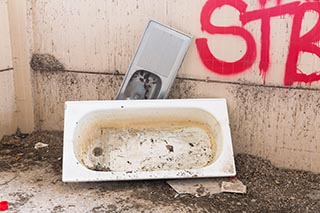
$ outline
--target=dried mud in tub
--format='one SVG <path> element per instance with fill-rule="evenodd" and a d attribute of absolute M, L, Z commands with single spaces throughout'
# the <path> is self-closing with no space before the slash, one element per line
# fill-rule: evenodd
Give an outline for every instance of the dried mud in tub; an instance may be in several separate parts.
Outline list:
<path fill-rule="evenodd" d="M 166 119 L 160 120 L 125 120 L 119 121 L 97 122 L 87 126 L 76 138 L 82 146 L 78 148 L 78 158 L 84 166 L 92 170 L 101 171 L 129 172 L 146 171 L 161 171 L 177 170 L 196 169 L 204 167 L 213 162 L 215 154 L 216 146 L 213 133 L 211 128 L 208 124 L 192 120 Z"/>

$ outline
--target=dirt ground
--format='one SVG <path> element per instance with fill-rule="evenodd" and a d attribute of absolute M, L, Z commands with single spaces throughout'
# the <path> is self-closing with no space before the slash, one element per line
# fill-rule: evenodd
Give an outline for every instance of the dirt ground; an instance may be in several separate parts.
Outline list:
<path fill-rule="evenodd" d="M 273 167 L 270 162 L 253 156 L 241 154 L 236 156 L 237 176 L 247 187 L 247 194 L 230 194 L 226 193 L 197 198 L 191 195 L 183 196 L 176 196 L 176 192 L 164 180 L 86 183 L 61 183 L 62 148 L 63 136 L 62 132 L 36 132 L 26 137 L 6 136 L 0 141 L 0 199 L 9 201 L 9 212 L 135 212 L 320 212 L 320 174 L 316 174 L 300 171 L 281 169 Z M 40 141 L 50 146 L 36 150 L 33 146 Z"/>

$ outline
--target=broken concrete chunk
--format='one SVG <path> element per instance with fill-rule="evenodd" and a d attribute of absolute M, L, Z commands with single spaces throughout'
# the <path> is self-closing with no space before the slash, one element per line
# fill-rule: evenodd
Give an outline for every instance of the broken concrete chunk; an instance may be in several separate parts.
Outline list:
<path fill-rule="evenodd" d="M 246 187 L 242 182 L 237 179 L 230 181 L 223 181 L 221 184 L 221 188 L 222 192 L 226 192 L 235 193 L 245 194 L 246 192 Z"/>
<path fill-rule="evenodd" d="M 179 180 L 167 181 L 167 182 L 179 195 L 190 194 L 199 197 L 210 195 L 217 194 L 224 192 L 238 193 L 242 194 L 246 193 L 246 186 L 240 181 L 236 179 L 237 180 L 232 180 L 229 178 L 217 178 L 213 179 L 199 179 Z"/>
<path fill-rule="evenodd" d="M 221 182 L 216 179 L 191 179 L 187 180 L 179 180 L 167 181 L 168 184 L 179 194 L 189 194 L 193 195 L 197 197 L 200 197 L 212 194 L 216 194 L 221 193 Z"/>

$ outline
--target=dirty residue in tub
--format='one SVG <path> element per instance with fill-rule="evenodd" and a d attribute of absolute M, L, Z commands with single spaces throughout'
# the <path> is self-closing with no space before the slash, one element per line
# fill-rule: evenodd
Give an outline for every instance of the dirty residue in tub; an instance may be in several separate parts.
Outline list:
<path fill-rule="evenodd" d="M 179 170 L 194 169 L 201 168 L 211 163 L 215 154 L 215 144 L 213 135 L 209 125 L 195 121 L 167 120 L 163 121 L 146 122 L 142 121 L 131 122 L 125 121 L 118 121 L 106 123 L 97 123 L 88 128 L 86 132 L 92 134 L 89 137 L 84 135 L 80 140 L 85 140 L 87 150 L 83 150 L 81 158 L 82 162 L 87 168 L 98 171 L 118 171 L 135 172 L 140 171 Z"/>

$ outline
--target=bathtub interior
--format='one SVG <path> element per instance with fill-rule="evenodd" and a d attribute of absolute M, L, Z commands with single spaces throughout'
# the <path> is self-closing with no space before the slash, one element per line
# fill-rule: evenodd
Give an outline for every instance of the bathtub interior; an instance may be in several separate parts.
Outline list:
<path fill-rule="evenodd" d="M 74 154 L 79 162 L 88 169 L 103 172 L 115 171 L 119 172 L 164 171 L 196 169 L 200 169 L 212 165 L 219 157 L 223 149 L 223 136 L 221 126 L 218 120 L 211 114 L 204 110 L 196 108 L 172 108 L 168 107 L 156 108 L 138 108 L 121 106 L 120 108 L 94 111 L 88 113 L 77 121 L 73 137 Z"/>

